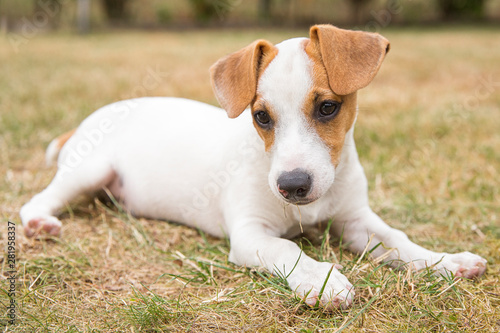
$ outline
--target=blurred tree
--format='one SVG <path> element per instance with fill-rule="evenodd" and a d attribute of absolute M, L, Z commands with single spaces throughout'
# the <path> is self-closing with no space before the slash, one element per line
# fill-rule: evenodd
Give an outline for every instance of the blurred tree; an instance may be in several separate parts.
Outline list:
<path fill-rule="evenodd" d="M 367 3 L 371 2 L 373 0 L 348 0 L 349 4 L 351 8 L 351 19 L 354 24 L 360 24 L 364 23 L 363 20 L 363 10 Z"/>
<path fill-rule="evenodd" d="M 484 8 L 485 0 L 438 0 L 438 6 L 441 12 L 442 17 L 447 20 L 454 19 L 477 19 L 482 17 L 484 12 Z"/>
<path fill-rule="evenodd" d="M 46 23 L 40 22 L 37 22 L 45 27 L 43 28 L 58 28 L 60 21 L 61 5 L 59 0 L 44 0 L 46 1 L 34 0 L 34 19 L 42 20 L 47 19 Z"/>
<path fill-rule="evenodd" d="M 192 9 L 193 9 L 196 20 L 201 22 L 205 22 L 209 21 L 215 17 L 217 13 L 214 6 L 213 7 L 212 1 L 208 0 L 190 0 L 190 2 Z"/>
<path fill-rule="evenodd" d="M 271 10 L 272 0 L 259 0 L 258 5 L 258 13 L 259 19 L 263 21 L 267 21 L 270 19 L 271 15 Z"/>
<path fill-rule="evenodd" d="M 4 15 L 6 14 L 2 12 L 2 13 L 0 16 L 0 33 L 1 35 L 5 35 L 7 33 L 8 27 L 8 22 L 7 15 Z M 2 2 L 1 0 L 0 1 L 0 7 L 1 9 Z"/>
<path fill-rule="evenodd" d="M 120 23 L 126 21 L 128 17 L 128 11 L 127 11 L 129 0 L 102 0 L 102 4 L 106 15 L 109 21 L 113 24 Z"/>
<path fill-rule="evenodd" d="M 90 1 L 92 0 L 77 0 L 77 20 L 78 32 L 84 34 L 84 33 L 88 33 L 90 29 Z"/>
<path fill-rule="evenodd" d="M 226 14 L 233 9 L 233 7 L 241 0 L 189 0 L 190 3 L 195 15 L 196 20 L 199 22 L 205 23 L 210 21 L 217 17 L 222 20 Z"/>

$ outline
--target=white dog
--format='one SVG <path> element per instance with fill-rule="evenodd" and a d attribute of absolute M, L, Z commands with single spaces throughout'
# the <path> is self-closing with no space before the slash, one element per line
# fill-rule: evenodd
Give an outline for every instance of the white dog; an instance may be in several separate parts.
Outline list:
<path fill-rule="evenodd" d="M 359 252 L 383 242 L 373 252 L 374 257 L 382 255 L 394 247 L 385 260 L 411 262 L 417 270 L 430 266 L 440 272 L 449 271 L 458 276 L 470 278 L 482 275 L 486 268 L 486 260 L 468 252 L 452 254 L 429 251 L 411 242 L 405 234 L 388 226 L 368 206 L 367 181 L 359 161 L 353 138 L 353 129 L 357 114 L 357 91 L 371 82 L 389 49 L 389 42 L 378 34 L 344 30 L 328 25 L 311 27 L 310 38 L 294 38 L 275 45 L 262 39 L 219 60 L 210 70 L 215 95 L 224 110 L 195 101 L 175 98 L 145 98 L 122 101 L 103 107 L 90 116 L 74 131 L 55 139 L 47 150 L 48 161 L 59 155 L 57 174 L 49 186 L 23 206 L 20 213 L 26 235 L 31 236 L 41 232 L 59 235 L 62 224 L 54 215 L 76 196 L 106 188 L 134 215 L 180 222 L 219 237 L 228 236 L 231 243 L 229 260 L 238 265 L 263 267 L 285 276 L 291 289 L 309 305 L 320 304 L 327 307 L 350 306 L 355 292 L 346 277 L 338 271 L 339 265 L 314 260 L 303 253 L 295 243 L 286 239 L 300 233 L 300 229 L 333 218 L 332 230 L 344 238 L 352 251 Z"/>

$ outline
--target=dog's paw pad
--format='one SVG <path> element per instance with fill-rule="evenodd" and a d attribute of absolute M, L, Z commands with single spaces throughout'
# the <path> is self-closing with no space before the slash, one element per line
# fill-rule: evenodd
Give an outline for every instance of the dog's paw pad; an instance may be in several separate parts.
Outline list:
<path fill-rule="evenodd" d="M 473 254 L 469 252 L 463 252 L 449 255 L 448 259 L 450 264 L 446 265 L 445 264 L 445 268 L 453 272 L 455 276 L 470 279 L 474 278 L 479 277 L 485 273 L 486 269 L 487 261 L 483 258 L 477 255 Z"/>
<path fill-rule="evenodd" d="M 470 266 L 460 266 L 457 270 L 455 274 L 456 276 L 465 278 L 470 279 L 478 277 L 484 274 L 486 270 L 486 260 L 482 259 L 482 260 L 476 262 L 472 267 Z"/>
<path fill-rule="evenodd" d="M 58 236 L 61 231 L 62 223 L 56 218 L 52 216 L 45 217 L 39 217 L 30 219 L 24 227 L 24 232 L 27 237 L 33 237 L 42 234 L 53 236 Z"/>
<path fill-rule="evenodd" d="M 355 293 L 352 284 L 347 283 L 342 290 L 337 292 L 332 289 L 327 287 L 322 295 L 315 287 L 309 286 L 304 286 L 301 293 L 297 291 L 297 296 L 303 299 L 304 303 L 311 307 L 320 306 L 325 309 L 330 310 L 340 308 L 345 309 L 351 306 Z"/>
<path fill-rule="evenodd" d="M 333 310 L 338 308 L 345 309 L 351 306 L 352 302 L 353 302 L 352 297 L 345 298 L 345 297 L 338 295 L 331 297 L 327 297 L 323 296 L 318 302 L 319 293 L 313 297 L 308 297 L 304 302 L 311 307 L 318 305 L 327 310 Z"/>

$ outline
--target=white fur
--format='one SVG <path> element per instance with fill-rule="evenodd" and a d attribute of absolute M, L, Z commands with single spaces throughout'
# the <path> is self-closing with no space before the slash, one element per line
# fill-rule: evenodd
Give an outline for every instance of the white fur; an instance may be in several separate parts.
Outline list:
<path fill-rule="evenodd" d="M 51 141 L 46 150 L 45 159 L 47 168 L 53 165 L 57 159 L 58 155 L 59 155 L 59 151 L 57 139 L 55 139 Z"/>
<path fill-rule="evenodd" d="M 312 64 L 303 49 L 303 42 L 306 38 L 294 38 L 276 45 L 279 51 L 273 62 L 267 67 L 260 80 L 258 88 L 258 92 L 267 103 L 273 106 L 273 110 L 278 116 L 275 132 L 276 143 L 272 149 L 272 162 L 269 174 L 269 183 L 270 187 L 277 197 L 281 198 L 276 185 L 276 181 L 282 172 L 289 171 L 299 168 L 309 173 L 314 181 L 313 186 L 307 198 L 313 201 L 322 196 L 331 186 L 334 180 L 335 174 L 328 148 L 314 130 L 308 126 L 303 111 L 303 107 L 307 93 L 312 89 L 311 68 Z"/>
<path fill-rule="evenodd" d="M 254 128 L 248 110 L 236 119 L 228 119 L 224 111 L 215 107 L 189 100 L 174 98 L 146 98 L 123 101 L 103 107 L 87 118 L 63 147 L 58 162 L 58 172 L 50 185 L 21 208 L 20 214 L 27 233 L 31 234 L 40 229 L 53 234 L 58 234 L 62 224 L 54 215 L 77 195 L 93 192 L 105 186 L 135 215 L 174 221 L 196 227 L 215 236 L 229 236 L 231 243 L 229 259 L 239 265 L 266 267 L 272 273 L 285 275 L 291 288 L 309 304 L 314 305 L 317 301 L 326 306 L 350 306 L 355 292 L 346 277 L 332 263 L 318 262 L 304 254 L 295 243 L 283 238 L 298 235 L 300 222 L 306 227 L 333 218 L 333 231 L 343 235 L 344 242 L 355 252 L 363 252 L 372 234 L 371 248 L 383 242 L 374 252 L 375 256 L 385 254 L 387 248 L 396 248 L 387 259 L 414 263 L 417 268 L 435 265 L 441 271 L 449 270 L 459 275 L 476 276 L 484 272 L 486 261 L 478 256 L 467 253 L 452 254 L 432 252 L 412 243 L 405 234 L 386 225 L 368 206 L 366 178 L 357 156 L 352 129 L 347 133 L 338 168 L 332 165 L 328 150 L 314 129 L 307 127 L 301 108 L 305 95 L 312 85 L 310 61 L 300 45 L 303 39 L 292 39 L 278 45 L 279 53 L 261 76 L 258 90 L 278 114 L 274 145 L 268 154 Z M 299 208 L 285 203 L 276 189 L 276 180 L 280 172 L 301 168 L 313 173 L 312 197 L 315 201 Z M 325 283 L 324 294 L 319 292 Z"/>

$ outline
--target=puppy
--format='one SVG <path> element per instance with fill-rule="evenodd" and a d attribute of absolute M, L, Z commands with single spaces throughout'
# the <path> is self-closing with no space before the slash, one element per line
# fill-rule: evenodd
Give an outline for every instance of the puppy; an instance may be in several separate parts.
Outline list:
<path fill-rule="evenodd" d="M 386 261 L 412 263 L 416 269 L 431 267 L 439 272 L 448 271 L 456 275 L 471 278 L 482 275 L 487 267 L 484 259 L 468 252 L 453 254 L 432 252 L 412 243 L 405 234 L 388 226 L 369 208 L 366 179 L 358 158 L 353 137 L 354 124 L 357 116 L 357 91 L 372 81 L 389 49 L 389 42 L 378 34 L 344 30 L 328 25 L 317 25 L 310 28 L 310 38 L 293 38 L 275 45 L 261 39 L 242 49 L 219 60 L 211 68 L 212 86 L 222 109 L 191 100 L 175 98 L 145 98 L 121 101 L 101 108 L 84 120 L 77 129 L 54 140 L 46 151 L 49 161 L 59 155 L 57 173 L 49 186 L 23 206 L 20 213 L 26 235 L 32 236 L 40 232 L 59 235 L 62 224 L 56 217 L 56 213 L 79 194 L 91 194 L 106 187 L 133 215 L 179 222 L 219 237 L 229 236 L 231 245 L 229 260 L 237 265 L 265 267 L 274 274 L 285 276 L 291 289 L 309 305 L 321 304 L 326 307 L 347 307 L 353 302 L 354 292 L 352 285 L 333 263 L 316 261 L 304 254 L 296 244 L 286 239 L 300 234 L 301 228 L 332 219 L 332 231 L 341 235 L 352 251 L 361 252 L 368 246 L 374 256 L 387 254 Z"/>

